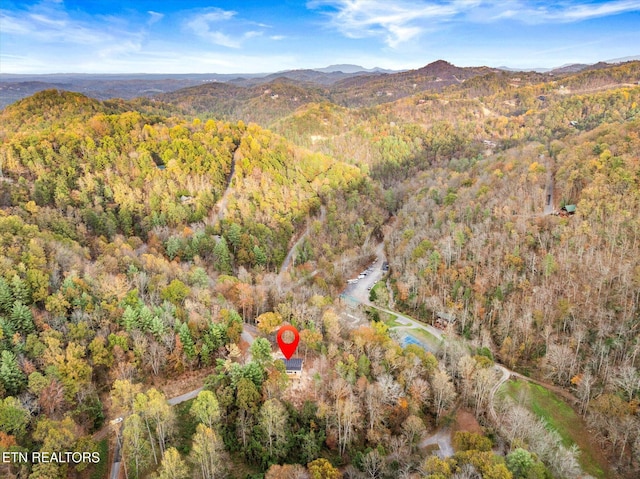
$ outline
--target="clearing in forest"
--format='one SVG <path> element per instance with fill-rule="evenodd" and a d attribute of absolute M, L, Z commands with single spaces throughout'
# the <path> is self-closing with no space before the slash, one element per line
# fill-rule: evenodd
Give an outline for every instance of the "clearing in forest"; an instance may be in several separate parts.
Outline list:
<path fill-rule="evenodd" d="M 615 477 L 609 467 L 603 451 L 590 441 L 591 434 L 588 430 L 582 418 L 566 403 L 557 395 L 541 386 L 520 380 L 506 382 L 499 390 L 497 394 L 507 396 L 526 407 L 539 417 L 544 419 L 550 428 L 556 430 L 560 435 L 565 446 L 577 445 L 581 452 L 578 460 L 584 471 L 593 476 L 601 479 Z"/>

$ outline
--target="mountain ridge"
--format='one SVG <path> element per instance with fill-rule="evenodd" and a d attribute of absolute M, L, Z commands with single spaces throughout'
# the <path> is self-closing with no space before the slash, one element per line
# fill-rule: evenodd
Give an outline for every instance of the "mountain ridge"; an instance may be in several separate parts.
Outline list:
<path fill-rule="evenodd" d="M 399 71 L 382 69 L 378 67 L 367 69 L 359 65 L 345 64 L 335 64 L 327 67 L 284 71 L 272 73 L 238 74 L 97 74 L 47 74 L 29 75 L 0 73 L 0 108 L 40 91 L 52 88 L 76 91 L 101 100 L 120 98 L 127 100 L 140 97 L 153 97 L 207 84 L 231 84 L 241 87 L 252 87 L 286 79 L 297 82 L 302 86 L 327 89 L 325 96 L 340 103 L 358 105 L 378 104 L 384 99 L 392 100 L 423 90 L 439 91 L 448 86 L 460 83 L 472 77 L 499 71 L 520 72 L 527 69 L 496 68 L 484 66 L 474 67 L 459 67 L 445 60 L 437 60 L 419 68 Z M 590 65 L 582 64 L 565 65 L 555 69 L 529 69 L 528 71 L 546 72 L 555 75 L 563 75 L 611 64 L 607 61 Z"/>

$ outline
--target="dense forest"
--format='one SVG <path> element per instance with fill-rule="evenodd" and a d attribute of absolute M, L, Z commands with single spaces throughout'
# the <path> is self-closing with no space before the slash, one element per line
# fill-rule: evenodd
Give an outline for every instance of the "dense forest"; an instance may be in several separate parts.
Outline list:
<path fill-rule="evenodd" d="M 523 478 L 636 477 L 640 469 L 640 136 L 640 62 L 634 62 L 557 76 L 475 69 L 443 83 L 453 67 L 443 62 L 395 77 L 398 92 L 387 96 L 394 75 L 344 80 L 331 89 L 290 80 L 252 87 L 215 84 L 182 90 L 163 100 L 97 100 L 75 93 L 47 89 L 0 111 L 0 472 L 4 478 L 107 478 L 118 445 L 127 478 Z M 373 261 L 381 243 L 391 271 L 371 292 L 372 306 L 349 304 L 340 297 L 347 281 Z M 300 330 L 299 356 L 305 359 L 302 379 L 287 374 L 276 353 L 275 331 L 284 323 Z M 445 330 L 433 351 L 399 340 L 401 314 Z M 4 460 L 33 452 L 98 452 L 99 462 Z M 556 411 L 565 411 L 569 426 L 563 429 L 536 399 L 554 393 Z M 172 398 L 202 386 L 195 399 L 177 403 Z M 429 439 L 444 436 L 452 451 Z"/>

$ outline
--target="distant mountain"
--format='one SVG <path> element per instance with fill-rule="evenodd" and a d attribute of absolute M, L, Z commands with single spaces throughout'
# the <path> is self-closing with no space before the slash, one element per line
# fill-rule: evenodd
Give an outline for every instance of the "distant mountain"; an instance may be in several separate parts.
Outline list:
<path fill-rule="evenodd" d="M 462 83 L 468 79 L 495 71 L 486 67 L 461 68 L 443 60 L 439 60 L 416 70 L 389 73 L 360 71 L 354 73 L 334 72 L 326 73 L 314 70 L 295 70 L 276 73 L 259 78 L 237 78 L 225 83 L 201 85 L 154 96 L 154 98 L 193 113 L 207 113 L 224 119 L 253 121 L 265 126 L 307 104 L 328 101 L 347 107 L 374 106 L 425 91 L 440 91 L 446 87 Z"/>
<path fill-rule="evenodd" d="M 38 81 L 20 81 L 16 82 L 0 82 L 0 108 L 3 108 L 22 99 L 30 96 L 38 92 L 49 89 L 67 90 L 71 89 L 69 84 Z"/>
<path fill-rule="evenodd" d="M 267 83 L 279 79 L 286 79 L 304 83 L 320 85 L 331 85 L 343 79 L 361 75 L 366 75 L 368 72 L 363 72 L 347 73 L 338 71 L 330 72 L 323 72 L 312 69 L 305 69 L 301 70 L 292 70 L 279 72 L 259 77 L 246 78 L 242 77 L 228 81 L 235 85 L 248 87 Z"/>
<path fill-rule="evenodd" d="M 286 116 L 305 104 L 325 101 L 329 99 L 328 91 L 317 84 L 297 81 L 281 76 L 264 83 L 243 85 L 240 79 L 225 83 L 209 83 L 154 96 L 156 100 L 167 103 L 191 114 L 207 113 L 216 117 L 231 120 L 240 120 L 267 125 L 279 118 Z"/>
<path fill-rule="evenodd" d="M 206 83 L 227 80 L 234 76 L 204 75 L 94 75 L 70 74 L 40 75 L 13 75 L 1 74 L 0 79 L 0 109 L 20 99 L 48 89 L 54 89 L 78 92 L 97 99 L 104 100 L 114 98 L 130 99 L 178 90 L 183 88 Z"/>
<path fill-rule="evenodd" d="M 549 70 L 547 72 L 555 75 L 575 73 L 582 71 L 586 69 L 591 66 L 588 64 L 568 64 Z"/>
<path fill-rule="evenodd" d="M 602 68 L 616 64 L 632 61 L 636 61 L 640 60 L 640 55 L 623 57 L 602 61 L 594 64 L 576 63 L 569 63 L 556 67 L 550 68 L 546 67 L 514 68 L 506 66 L 502 66 L 498 67 L 499 70 L 515 72 L 524 71 L 532 71 L 540 73 L 551 73 L 555 75 L 576 73 L 593 67 Z"/>
<path fill-rule="evenodd" d="M 337 64 L 335 65 L 331 65 L 327 67 L 321 68 L 316 68 L 313 70 L 325 73 L 341 72 L 344 73 L 357 73 L 361 72 L 374 73 L 395 73 L 396 71 L 384 69 L 376 67 L 371 69 L 367 69 L 363 67 L 358 65 L 348 64 Z"/>
<path fill-rule="evenodd" d="M 487 73 L 494 70 L 488 67 L 458 67 L 444 60 L 437 60 L 415 71 L 418 75 L 425 76 L 434 76 L 443 80 L 453 80 L 460 82 L 467 78 Z M 399 75 L 407 75 L 412 76 L 412 71 L 400 73 Z"/>
<path fill-rule="evenodd" d="M 237 78 L 238 74 L 115 74 L 111 75 L 99 74 L 48 74 L 34 75 L 12 74 L 0 74 L 0 109 L 20 99 L 48 89 L 54 89 L 78 92 L 97 99 L 104 100 L 114 98 L 131 99 L 141 97 L 148 97 L 161 93 L 170 92 L 193 86 L 218 82 L 225 82 Z M 250 74 L 243 77 L 263 76 L 266 74 Z"/>
<path fill-rule="evenodd" d="M 471 78 L 481 75 L 485 75 L 498 70 L 487 67 L 458 67 L 443 60 L 438 60 L 419 69 L 388 74 L 384 73 L 372 74 L 346 79 L 336 83 L 332 88 L 332 100 L 344 106 L 371 106 L 386 102 L 392 101 L 424 91 L 438 92 L 449 86 L 459 84 Z"/>
<path fill-rule="evenodd" d="M 611 64 L 611 63 L 615 64 L 618 63 L 622 63 L 630 61 L 636 61 L 640 60 L 640 55 L 635 55 L 631 56 L 628 56 L 619 58 L 611 59 L 604 61 Z"/>

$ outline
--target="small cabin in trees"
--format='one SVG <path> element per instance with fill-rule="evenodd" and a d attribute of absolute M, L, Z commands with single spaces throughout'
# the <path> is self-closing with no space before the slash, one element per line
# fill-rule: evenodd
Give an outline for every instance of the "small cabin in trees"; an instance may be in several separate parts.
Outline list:
<path fill-rule="evenodd" d="M 285 368 L 287 375 L 295 377 L 301 377 L 303 369 L 303 358 L 292 358 L 290 359 L 284 359 Z"/>
<path fill-rule="evenodd" d="M 442 312 L 436 312 L 436 317 L 435 324 L 436 328 L 445 329 L 449 326 L 455 323 L 456 319 L 454 315 Z"/>
<path fill-rule="evenodd" d="M 561 209 L 559 213 L 560 216 L 565 217 L 572 215 L 574 215 L 576 211 L 576 205 L 564 205 Z"/>

